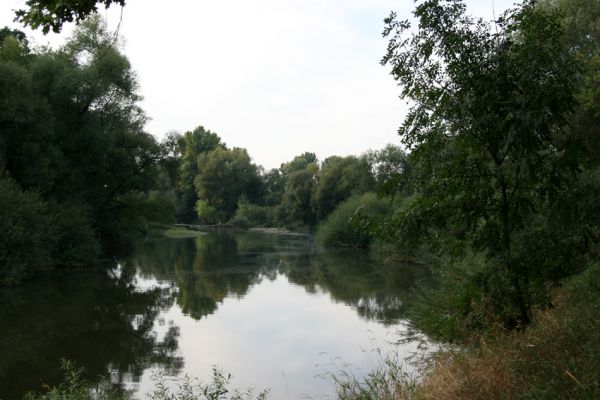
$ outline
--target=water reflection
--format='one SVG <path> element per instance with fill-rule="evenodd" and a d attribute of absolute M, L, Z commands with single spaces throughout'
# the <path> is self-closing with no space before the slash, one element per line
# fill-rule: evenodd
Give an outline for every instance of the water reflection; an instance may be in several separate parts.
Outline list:
<path fill-rule="evenodd" d="M 109 274 L 105 271 L 96 271 L 58 276 L 31 283 L 23 287 L 0 290 L 0 399 L 19 399 L 27 390 L 41 390 L 42 384 L 54 385 L 62 381 L 62 374 L 58 369 L 61 358 L 70 359 L 85 367 L 88 375 L 92 381 L 100 376 L 110 376 L 115 387 L 121 387 L 124 382 L 137 381 L 148 366 L 157 364 L 176 374 L 183 365 L 183 359 L 177 355 L 177 344 L 178 330 L 176 326 L 166 327 L 163 337 L 157 337 L 154 327 L 155 320 L 161 311 L 170 307 L 174 299 L 170 289 L 157 287 L 147 290 L 140 290 L 135 283 L 135 269 L 126 266 L 115 274 Z"/>
<path fill-rule="evenodd" d="M 361 317 L 389 324 L 397 322 L 403 315 L 408 290 L 420 273 L 420 269 L 413 265 L 388 262 L 382 257 L 358 250 L 330 251 L 319 251 L 312 242 L 311 237 L 270 235 L 244 232 L 215 232 L 190 240 L 165 240 L 144 244 L 132 259 L 143 277 L 172 282 L 178 288 L 177 303 L 185 314 L 197 320 L 214 313 L 226 297 L 244 297 L 249 289 L 264 279 L 273 280 L 279 274 L 285 275 L 291 283 L 304 287 L 308 293 L 324 292 L 329 293 L 333 301 L 344 303 L 354 308 Z"/>
<path fill-rule="evenodd" d="M 310 237 L 270 235 L 245 232 L 212 232 L 194 239 L 162 239 L 141 244 L 116 273 L 85 271 L 35 282 L 22 287 L 0 290 L 0 397 L 6 400 L 20 398 L 25 391 L 40 388 L 41 384 L 57 384 L 61 377 L 57 367 L 64 356 L 85 367 L 91 380 L 100 375 L 110 376 L 115 387 L 137 389 L 131 383 L 140 382 L 142 392 L 148 388 L 150 369 L 160 368 L 172 375 L 184 372 L 201 377 L 213 363 L 249 381 L 238 380 L 242 386 L 268 387 L 281 380 L 281 371 L 286 371 L 286 386 L 296 384 L 303 392 L 324 391 L 314 381 L 314 359 L 322 352 L 341 356 L 360 351 L 354 345 L 369 346 L 370 332 L 378 329 L 383 336 L 386 327 L 402 318 L 409 288 L 420 270 L 413 266 L 387 262 L 366 252 L 317 250 Z M 248 368 L 250 362 L 258 358 L 272 370 Z M 279 398 L 275 387 L 273 398 Z"/>

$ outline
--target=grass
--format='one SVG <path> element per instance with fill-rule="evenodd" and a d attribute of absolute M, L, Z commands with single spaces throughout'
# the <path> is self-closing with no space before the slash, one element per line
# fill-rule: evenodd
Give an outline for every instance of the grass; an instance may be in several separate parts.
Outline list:
<path fill-rule="evenodd" d="M 181 239 L 194 238 L 206 234 L 203 232 L 188 229 L 183 227 L 172 227 L 162 232 L 166 237 L 174 239 Z"/>
<path fill-rule="evenodd" d="M 471 400 L 550 399 L 600 399 L 600 306 L 600 265 L 596 265 L 580 275 L 570 279 L 554 295 L 554 308 L 536 312 L 534 324 L 522 332 L 498 330 L 486 333 L 485 336 L 471 338 L 470 344 L 462 347 L 440 351 L 430 358 L 420 378 L 407 378 L 399 364 L 387 363 L 363 380 L 336 379 L 339 397 L 343 400 L 374 399 L 385 400 L 418 399 Z"/>

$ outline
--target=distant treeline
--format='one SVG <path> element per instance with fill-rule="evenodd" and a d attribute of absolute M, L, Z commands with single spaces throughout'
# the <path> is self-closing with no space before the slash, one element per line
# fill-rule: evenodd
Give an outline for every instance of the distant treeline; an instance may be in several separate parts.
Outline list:
<path fill-rule="evenodd" d="M 360 156 L 331 156 L 320 162 L 314 153 L 305 152 L 276 168 L 266 171 L 260 166 L 253 164 L 251 158 L 245 149 L 227 147 L 218 135 L 200 126 L 183 134 L 170 133 L 162 145 L 169 152 L 165 161 L 167 176 L 166 183 L 167 193 L 174 202 L 178 221 L 184 223 L 199 223 L 204 225 L 227 224 L 242 227 L 263 226 L 311 229 L 324 219 L 342 202 L 350 197 L 381 190 L 391 178 L 399 176 L 407 169 L 408 161 L 406 154 L 398 147 L 390 145 L 379 151 L 370 151 Z"/>

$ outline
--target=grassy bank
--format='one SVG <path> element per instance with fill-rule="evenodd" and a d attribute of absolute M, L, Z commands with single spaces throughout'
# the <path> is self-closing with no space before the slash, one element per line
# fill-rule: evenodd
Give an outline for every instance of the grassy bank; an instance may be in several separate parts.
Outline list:
<path fill-rule="evenodd" d="M 553 308 L 535 313 L 535 323 L 523 332 L 509 332 L 498 329 L 480 337 L 473 337 L 467 345 L 454 349 L 441 351 L 430 360 L 421 377 L 416 378 L 403 373 L 396 363 L 387 359 L 381 367 L 364 380 L 342 381 L 338 383 L 339 398 L 344 400 L 371 399 L 395 400 L 404 399 L 486 399 L 600 399 L 600 292 L 600 266 L 596 265 L 583 273 L 566 281 L 564 285 L 555 292 Z"/>

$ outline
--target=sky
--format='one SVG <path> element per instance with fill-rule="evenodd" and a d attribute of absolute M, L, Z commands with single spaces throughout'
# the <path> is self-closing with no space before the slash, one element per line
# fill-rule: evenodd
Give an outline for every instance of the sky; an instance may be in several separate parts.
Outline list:
<path fill-rule="evenodd" d="M 387 42 L 382 36 L 383 20 L 394 9 L 402 19 L 410 17 L 415 3 L 411 0 L 171 0 L 127 0 L 125 8 L 115 7 L 101 11 L 111 29 L 118 28 L 125 41 L 124 51 L 137 74 L 143 100 L 141 105 L 151 119 L 145 128 L 160 140 L 168 131 L 184 132 L 200 125 L 218 134 L 229 147 L 245 147 L 254 161 L 270 170 L 306 151 L 315 152 L 320 160 L 332 155 L 357 155 L 369 149 L 380 149 L 388 143 L 400 144 L 397 132 L 408 106 L 398 97 L 400 90 L 389 73 L 389 68 L 378 64 L 386 50 Z M 61 33 L 44 35 L 24 28 L 13 22 L 13 9 L 23 8 L 26 0 L 2 0 L 0 6 L 0 28 L 5 25 L 23 30 L 39 45 L 60 46 L 73 29 L 72 24 L 66 25 Z M 517 0 L 467 0 L 468 10 L 473 15 L 489 19 L 511 6 Z"/>

